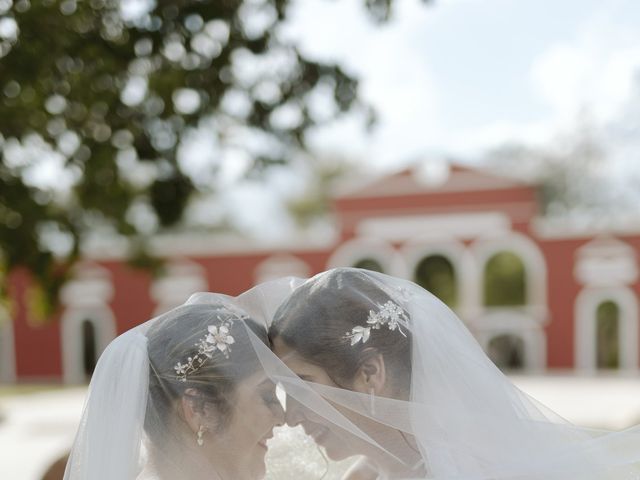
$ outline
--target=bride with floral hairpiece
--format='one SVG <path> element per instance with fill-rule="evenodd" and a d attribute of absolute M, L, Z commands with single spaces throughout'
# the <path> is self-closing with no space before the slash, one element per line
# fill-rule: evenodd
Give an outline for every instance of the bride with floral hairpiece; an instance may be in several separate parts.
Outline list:
<path fill-rule="evenodd" d="M 260 344 L 267 348 L 266 328 L 240 310 L 231 298 L 210 293 L 206 304 L 192 301 L 127 332 L 112 342 L 101 357 L 91 382 L 82 420 L 65 473 L 65 480 L 176 480 L 202 480 L 221 479 L 257 480 L 264 477 L 267 442 L 271 437 L 274 426 L 282 424 L 284 413 L 275 392 L 275 385 L 264 373 L 253 345 Z"/>
<path fill-rule="evenodd" d="M 438 299 L 414 283 L 374 272 L 351 268 L 340 268 L 321 273 L 297 286 L 275 313 L 269 332 L 273 350 L 286 366 L 274 362 L 263 362 L 269 375 L 287 390 L 286 421 L 289 426 L 301 425 L 333 461 L 360 455 L 361 460 L 346 479 L 540 480 L 597 479 L 638 480 L 640 476 L 640 426 L 621 432 L 587 429 L 572 425 L 514 386 L 493 364 L 458 317 Z"/>

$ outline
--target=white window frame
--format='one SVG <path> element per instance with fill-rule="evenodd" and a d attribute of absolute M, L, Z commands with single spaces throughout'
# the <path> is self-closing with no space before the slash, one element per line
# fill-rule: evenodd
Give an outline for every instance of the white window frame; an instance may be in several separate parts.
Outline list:
<path fill-rule="evenodd" d="M 463 243 L 453 238 L 441 239 L 434 239 L 432 236 L 413 240 L 405 245 L 401 251 L 409 270 L 408 278 L 413 281 L 415 271 L 419 263 L 426 258 L 434 256 L 443 256 L 453 265 L 457 292 L 458 304 L 455 311 L 463 318 L 473 318 L 479 313 L 480 303 L 478 281 L 478 270 L 474 257 Z"/>
<path fill-rule="evenodd" d="M 523 263 L 525 270 L 526 303 L 525 308 L 538 322 L 544 323 L 548 320 L 547 279 L 547 269 L 546 262 L 541 250 L 535 242 L 526 236 L 516 232 L 512 232 L 507 235 L 498 237 L 477 240 L 471 247 L 479 267 L 478 297 L 482 303 L 485 281 L 485 273 L 488 261 L 495 255 L 502 252 L 508 252 L 517 255 Z M 492 307 L 484 307 L 490 309 Z"/>

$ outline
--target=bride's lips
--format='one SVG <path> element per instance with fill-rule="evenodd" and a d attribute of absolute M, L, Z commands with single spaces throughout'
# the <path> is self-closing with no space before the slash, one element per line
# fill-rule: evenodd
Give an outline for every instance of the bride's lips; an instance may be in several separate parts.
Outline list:
<path fill-rule="evenodd" d="M 258 445 L 259 445 L 266 450 L 267 450 L 267 443 L 273 436 L 272 432 L 271 434 L 270 432 L 269 434 L 261 439 L 258 443 Z"/>

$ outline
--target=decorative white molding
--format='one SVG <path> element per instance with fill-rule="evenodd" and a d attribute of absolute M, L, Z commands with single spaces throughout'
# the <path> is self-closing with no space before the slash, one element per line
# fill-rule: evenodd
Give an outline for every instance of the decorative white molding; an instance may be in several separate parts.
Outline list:
<path fill-rule="evenodd" d="M 428 163 L 416 165 L 398 172 L 362 180 L 355 179 L 348 184 L 344 184 L 334 196 L 338 198 L 375 198 L 396 196 L 419 195 L 434 193 L 446 193 L 512 189 L 533 186 L 532 184 L 523 180 L 498 175 L 483 169 L 452 166 L 442 162 L 436 162 L 430 165 Z"/>
<path fill-rule="evenodd" d="M 168 233 L 155 236 L 151 239 L 150 252 L 155 255 L 162 257 L 228 256 L 279 251 L 292 251 L 303 252 L 325 250 L 335 245 L 337 238 L 337 232 L 332 228 L 325 228 L 320 234 L 316 231 L 308 233 L 302 233 L 274 240 L 252 239 L 238 234 L 197 232 Z M 91 237 L 83 246 L 83 257 L 95 260 L 119 260 L 127 258 L 129 251 L 129 246 L 126 239 L 114 236 Z"/>
<path fill-rule="evenodd" d="M 82 307 L 95 307 L 104 305 L 109 303 L 114 293 L 114 288 L 111 282 L 111 276 L 108 270 L 100 266 L 90 262 L 85 262 L 74 267 L 74 272 L 73 279 L 65 285 L 61 292 L 61 300 L 64 305 L 71 306 L 75 308 Z"/>
<path fill-rule="evenodd" d="M 299 258 L 293 255 L 287 254 L 276 254 L 267 258 L 256 267 L 254 276 L 256 284 L 289 276 L 301 278 L 306 278 L 310 276 L 311 272 L 309 265 Z"/>
<path fill-rule="evenodd" d="M 575 279 L 584 285 L 595 287 L 616 286 L 622 286 L 635 283 L 638 278 L 637 256 L 635 250 L 629 244 L 610 237 L 596 238 L 576 251 L 576 261 L 574 272 Z"/>
<path fill-rule="evenodd" d="M 80 384 L 86 381 L 83 369 L 83 349 L 84 345 L 83 324 L 85 320 L 89 321 L 94 325 L 97 358 L 116 335 L 116 323 L 115 318 L 109 306 L 114 290 L 108 270 L 91 263 L 82 263 L 75 268 L 74 279 L 65 285 L 61 293 L 61 298 L 65 308 L 61 321 L 61 341 L 63 372 L 64 382 L 68 384 Z"/>
<path fill-rule="evenodd" d="M 16 368 L 15 345 L 12 319 L 6 309 L 0 307 L 0 383 L 15 383 L 16 379 Z"/>
<path fill-rule="evenodd" d="M 189 260 L 183 259 L 178 259 L 166 265 L 165 275 L 155 280 L 152 285 L 150 291 L 151 296 L 157 305 L 153 315 L 158 315 L 163 313 L 182 304 L 193 294 L 197 292 L 203 292 L 208 290 L 208 282 L 206 276 L 206 270 L 199 264 Z"/>
<path fill-rule="evenodd" d="M 507 215 L 499 212 L 480 212 L 476 213 L 455 213 L 420 215 L 412 215 L 372 218 L 361 221 L 355 229 L 360 236 L 382 239 L 388 241 L 394 241 L 403 242 L 418 237 L 423 237 L 434 232 L 441 236 L 447 236 L 453 238 L 473 239 L 485 235 L 487 231 L 496 234 L 507 234 L 511 228 L 511 221 Z"/>
<path fill-rule="evenodd" d="M 419 263 L 426 258 L 433 256 L 444 256 L 453 266 L 456 285 L 458 302 L 456 310 L 460 317 L 465 318 L 473 317 L 478 314 L 480 308 L 479 285 L 479 272 L 473 254 L 460 242 L 453 238 L 429 236 L 424 236 L 420 238 L 415 238 L 405 244 L 401 251 L 409 270 L 410 280 L 415 281 L 415 271 Z"/>
<path fill-rule="evenodd" d="M 518 309 L 503 308 L 493 310 L 475 322 L 474 334 L 485 351 L 489 351 L 490 342 L 495 338 L 504 335 L 510 335 L 520 338 L 524 345 L 524 370 L 530 372 L 543 371 L 546 367 L 547 348 L 546 335 L 538 320 Z"/>
<path fill-rule="evenodd" d="M 640 234 L 640 215 L 635 212 L 624 216 L 620 215 L 613 218 L 610 216 L 605 216 L 576 219 L 563 217 L 559 218 L 555 218 L 539 217 L 534 219 L 532 223 L 532 228 L 536 236 L 543 239 L 586 239 L 602 235 L 613 235 L 620 236 Z"/>
<path fill-rule="evenodd" d="M 547 288 L 547 269 L 545 259 L 539 247 L 528 237 L 517 232 L 510 232 L 509 234 L 478 240 L 471 247 L 479 267 L 480 275 L 479 290 L 478 294 L 481 299 L 484 288 L 484 274 L 488 261 L 496 254 L 503 252 L 509 252 L 519 256 L 524 265 L 526 290 L 527 308 L 539 322 L 545 322 L 548 317 Z"/>
<path fill-rule="evenodd" d="M 373 238 L 358 237 L 344 243 L 332 254 L 327 263 L 327 269 L 343 266 L 352 266 L 364 259 L 371 259 L 376 261 L 382 266 L 384 273 L 402 278 L 409 278 L 410 274 L 403 257 L 395 248 L 383 240 Z"/>
<path fill-rule="evenodd" d="M 626 287 L 604 287 L 602 288 L 585 288 L 577 295 L 575 306 L 575 365 L 577 369 L 594 372 L 597 368 L 597 342 L 596 338 L 597 324 L 597 310 L 599 305 L 607 301 L 613 301 L 619 308 L 619 325 L 620 369 L 634 371 L 638 371 L 638 337 L 639 333 L 638 300 L 633 290 Z"/>

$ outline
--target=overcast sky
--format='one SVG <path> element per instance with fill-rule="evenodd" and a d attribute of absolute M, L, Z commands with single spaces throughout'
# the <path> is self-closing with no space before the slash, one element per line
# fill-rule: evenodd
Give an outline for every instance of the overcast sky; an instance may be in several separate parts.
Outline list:
<path fill-rule="evenodd" d="M 364 137 L 357 122 L 345 122 L 319 135 L 317 144 L 343 151 L 347 149 L 386 165 L 431 153 L 447 153 L 472 157 L 487 147 L 507 141 L 542 142 L 574 124 L 579 112 L 587 110 L 595 123 L 606 123 L 617 116 L 631 94 L 634 75 L 640 69 L 640 1 L 631 0 L 440 0 L 428 6 L 417 0 L 397 0 L 393 21 L 377 29 L 365 15 L 362 0 L 298 0 L 294 5 L 289 33 L 299 39 L 305 51 L 314 57 L 329 60 L 335 59 L 361 78 L 364 96 L 375 106 L 380 116 L 379 128 L 372 137 Z"/>
<path fill-rule="evenodd" d="M 624 111 L 632 109 L 631 98 L 636 95 L 632 138 L 640 137 L 639 124 L 640 112 L 639 89 L 632 88 L 640 70 L 640 1 L 632 0 L 441 0 L 426 6 L 418 0 L 396 0 L 393 20 L 381 27 L 374 25 L 364 10 L 364 0 L 296 0 L 293 4 L 286 34 L 292 36 L 312 58 L 337 62 L 361 80 L 363 97 L 375 107 L 380 118 L 375 132 L 366 136 L 361 122 L 351 117 L 324 129 L 313 137 L 317 149 L 362 160 L 382 171 L 395 170 L 415 160 L 450 156 L 473 163 L 485 150 L 510 142 L 549 146 L 557 136 L 572 131 L 586 111 L 589 123 L 603 134 L 610 159 L 610 175 L 625 179 L 631 171 L 640 176 L 640 140 L 622 140 L 612 125 L 619 125 Z M 253 198 L 257 209 L 235 208 L 234 221 L 249 230 L 279 236 L 288 222 L 268 186 L 255 184 L 235 187 L 224 203 L 231 209 L 243 198 Z"/>

